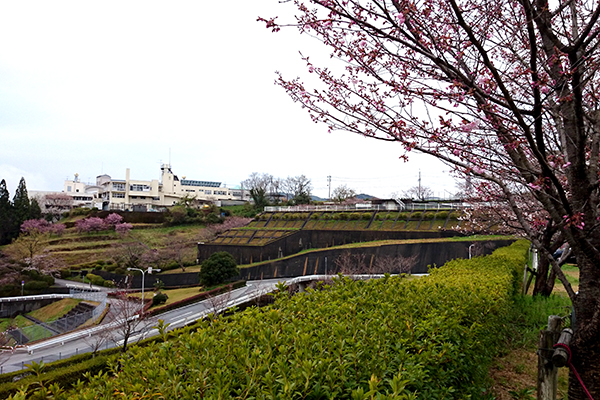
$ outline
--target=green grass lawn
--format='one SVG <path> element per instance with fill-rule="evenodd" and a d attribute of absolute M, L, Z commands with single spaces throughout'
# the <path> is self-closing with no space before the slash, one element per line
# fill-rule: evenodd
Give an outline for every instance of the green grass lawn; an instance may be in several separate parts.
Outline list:
<path fill-rule="evenodd" d="M 168 298 L 167 302 L 155 308 L 159 308 L 166 305 L 194 296 L 201 293 L 204 289 L 201 290 L 202 287 L 198 286 L 198 287 L 185 288 L 177 289 L 173 289 L 161 290 L 162 293 L 167 294 Z M 145 300 L 153 297 L 154 292 L 150 290 L 145 292 L 144 294 Z M 139 293 L 132 294 L 133 297 L 141 298 L 141 292 Z"/>
<path fill-rule="evenodd" d="M 82 300 L 78 299 L 62 299 L 39 309 L 33 311 L 27 314 L 43 322 L 50 322 L 58 319 L 68 313 L 72 309 L 78 305 Z"/>

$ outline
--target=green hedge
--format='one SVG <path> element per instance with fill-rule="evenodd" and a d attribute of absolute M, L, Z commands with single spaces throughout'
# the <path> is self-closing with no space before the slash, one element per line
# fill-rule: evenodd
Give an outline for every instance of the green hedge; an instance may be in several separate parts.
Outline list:
<path fill-rule="evenodd" d="M 419 398 L 428 399 L 480 397 L 486 383 L 487 369 L 504 333 L 519 272 L 525 263 L 528 244 L 521 241 L 488 257 L 452 261 L 441 268 L 432 271 L 430 277 L 411 280 L 393 277 L 367 282 L 338 278 L 332 284 L 289 297 L 286 290 L 277 295 L 275 304 L 262 308 L 251 308 L 231 316 L 202 322 L 196 331 L 167 343 L 132 348 L 120 361 L 121 369 L 113 379 L 102 377 L 92 378 L 89 386 L 77 393 L 70 394 L 70 398 L 110 398 L 115 392 L 126 398 L 150 397 L 158 393 L 165 398 L 309 398 L 364 399 Z"/>
<path fill-rule="evenodd" d="M 56 363 L 47 364 L 43 371 L 42 380 L 46 386 L 48 384 L 56 383 L 63 388 L 69 388 L 79 380 L 84 379 L 84 375 L 88 373 L 95 375 L 107 368 L 110 355 L 97 356 L 93 359 L 91 354 L 88 354 L 83 357 L 73 357 L 65 362 L 54 365 Z M 25 387 L 29 386 L 31 390 L 37 388 L 38 377 L 34 375 L 28 370 L 24 370 L 16 373 L 2 375 L 1 378 L 8 377 L 17 378 L 24 375 L 24 377 L 14 382 L 4 380 L 0 386 L 0 398 L 5 399 L 21 390 Z M 114 350 L 109 353 L 116 353 Z"/>

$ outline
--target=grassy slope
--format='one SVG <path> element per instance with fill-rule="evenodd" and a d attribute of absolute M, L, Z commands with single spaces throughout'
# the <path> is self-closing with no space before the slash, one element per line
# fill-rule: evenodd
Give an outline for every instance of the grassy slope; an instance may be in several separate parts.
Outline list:
<path fill-rule="evenodd" d="M 537 345 L 539 338 L 539 331 L 545 327 L 548 315 L 558 315 L 562 317 L 569 315 L 571 303 L 562 285 L 557 281 L 553 294 L 549 299 L 534 298 L 529 295 L 525 297 L 521 297 L 517 304 L 514 326 L 515 334 L 513 338 L 507 342 L 507 349 L 505 354 L 497 359 L 490 372 L 494 392 L 496 400 L 526 399 L 536 399 L 537 371 Z M 562 367 L 559 371 L 557 399 L 566 399 L 568 386 L 568 369 Z M 563 269 L 574 286 L 578 284 L 578 269 L 573 266 L 564 266 Z"/>
<path fill-rule="evenodd" d="M 43 322 L 50 322 L 58 319 L 68 313 L 72 309 L 83 300 L 75 299 L 62 299 L 39 309 L 33 311 L 29 313 L 29 315 Z"/>

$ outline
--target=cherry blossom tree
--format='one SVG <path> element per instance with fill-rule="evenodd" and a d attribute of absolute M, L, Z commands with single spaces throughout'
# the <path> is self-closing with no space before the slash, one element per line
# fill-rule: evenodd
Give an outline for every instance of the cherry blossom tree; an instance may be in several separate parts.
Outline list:
<path fill-rule="evenodd" d="M 79 233 L 85 233 L 98 232 L 109 229 L 106 223 L 102 218 L 96 217 L 87 217 L 89 218 L 82 219 L 75 222 L 75 227 Z"/>
<path fill-rule="evenodd" d="M 64 193 L 50 193 L 43 196 L 41 200 L 42 205 L 44 214 L 51 216 L 52 220 L 58 221 L 61 217 L 64 212 L 70 211 L 73 206 L 73 197 L 70 196 Z"/>
<path fill-rule="evenodd" d="M 304 55 L 310 85 L 299 78 L 287 80 L 281 73 L 277 82 L 309 112 L 314 121 L 326 124 L 330 130 L 342 130 L 402 145 L 404 160 L 413 151 L 429 154 L 448 164 L 458 176 L 469 176 L 475 192 L 506 208 L 543 257 L 547 259 L 572 300 L 576 317 L 575 332 L 571 347 L 574 365 L 593 397 L 600 398 L 600 295 L 599 165 L 600 149 L 599 57 L 600 4 L 587 0 L 549 2 L 545 0 L 483 0 L 475 2 L 458 2 L 454 0 L 295 0 L 284 5 L 297 7 L 296 21 L 278 23 L 276 18 L 261 19 L 273 32 L 292 24 L 303 34 L 314 36 L 331 49 L 331 56 L 341 62 L 323 68 Z M 549 224 L 570 245 L 580 272 L 579 292 L 575 293 L 540 235 Z M 581 399 L 586 395 L 577 381 L 570 379 L 569 399 Z M 523 211 L 520 207 L 526 196 L 534 203 Z"/>

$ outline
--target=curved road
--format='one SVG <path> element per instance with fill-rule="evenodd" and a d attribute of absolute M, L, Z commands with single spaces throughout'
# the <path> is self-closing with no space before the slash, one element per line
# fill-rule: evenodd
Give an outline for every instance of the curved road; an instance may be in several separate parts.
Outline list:
<path fill-rule="evenodd" d="M 50 362 L 69 357 L 81 353 L 93 351 L 93 347 L 102 341 L 101 349 L 110 348 L 122 345 L 122 336 L 118 334 L 118 328 L 123 323 L 106 317 L 102 324 L 98 326 L 53 337 L 43 341 L 16 350 L 0 368 L 0 373 L 5 373 L 26 368 L 24 364 L 43 361 Z M 246 286 L 218 296 L 163 313 L 148 320 L 149 324 L 140 323 L 139 326 L 151 327 L 157 324 L 157 320 L 161 319 L 170 324 L 168 330 L 180 328 L 199 319 L 212 312 L 220 312 L 227 308 L 248 302 L 267 293 L 274 291 L 278 282 L 286 282 L 286 279 L 273 279 L 258 281 L 248 281 Z M 136 332 L 129 338 L 129 343 L 133 344 L 144 338 L 158 334 L 156 329 L 147 328 L 142 332 Z M 60 284 L 72 283 L 71 281 L 56 282 Z M 101 287 L 92 287 L 101 290 L 107 290 Z M 80 285 L 88 289 L 88 285 Z"/>

